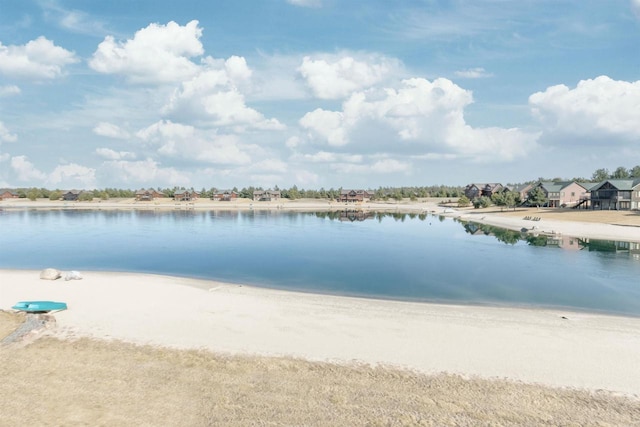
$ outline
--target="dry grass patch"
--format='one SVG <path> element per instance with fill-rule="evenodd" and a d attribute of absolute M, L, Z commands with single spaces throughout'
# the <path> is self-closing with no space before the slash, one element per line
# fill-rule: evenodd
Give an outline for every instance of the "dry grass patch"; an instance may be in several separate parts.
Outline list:
<path fill-rule="evenodd" d="M 640 402 L 603 393 L 553 389 L 539 386 L 493 380 L 469 379 L 448 375 L 427 376 L 405 371 L 356 365 L 349 366 L 282 358 L 223 356 L 201 351 L 185 351 L 92 340 L 64 341 L 53 338 L 42 338 L 26 346 L 15 345 L 0 347 L 0 425 L 74 426 L 79 425 L 147 426 L 168 425 L 193 426 L 219 425 L 230 426 L 297 426 L 360 425 L 377 426 L 412 425 L 632 425 L 640 420 Z"/>
<path fill-rule="evenodd" d="M 15 330 L 21 324 L 25 321 L 26 316 L 22 313 L 17 313 L 0 310 L 0 340 L 7 336 Z"/>

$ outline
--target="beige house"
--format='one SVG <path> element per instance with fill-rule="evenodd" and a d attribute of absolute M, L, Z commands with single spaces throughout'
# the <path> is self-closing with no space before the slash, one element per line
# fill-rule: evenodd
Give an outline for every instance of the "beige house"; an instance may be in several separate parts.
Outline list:
<path fill-rule="evenodd" d="M 277 201 L 281 199 L 281 192 L 278 190 L 265 190 L 267 191 L 259 190 L 255 190 L 253 193 L 253 201 Z"/>
<path fill-rule="evenodd" d="M 588 200 L 589 195 L 588 190 L 584 185 L 573 181 L 565 181 L 549 182 L 543 181 L 535 185 L 530 191 L 538 187 L 543 190 L 548 200 L 548 207 L 552 207 L 556 208 L 563 207 L 574 207 Z"/>

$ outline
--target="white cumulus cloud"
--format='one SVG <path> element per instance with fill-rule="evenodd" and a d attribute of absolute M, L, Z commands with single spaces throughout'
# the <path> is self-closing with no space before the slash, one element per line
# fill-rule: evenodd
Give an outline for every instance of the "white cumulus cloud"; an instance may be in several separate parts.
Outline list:
<path fill-rule="evenodd" d="M 111 180 L 115 184 L 124 186 L 139 185 L 165 186 L 169 187 L 178 186 L 191 186 L 191 180 L 189 175 L 173 167 L 162 167 L 162 165 L 153 159 L 147 159 L 138 161 L 117 160 L 105 162 L 100 169 L 100 174 L 115 178 L 115 182 Z"/>
<path fill-rule="evenodd" d="M 183 82 L 180 88 L 175 90 L 170 99 L 163 109 L 163 113 L 178 120 L 208 126 L 236 127 L 241 128 L 246 127 L 267 130 L 282 130 L 285 126 L 276 119 L 268 119 L 260 112 L 246 105 L 245 98 L 239 87 L 247 85 L 252 73 L 243 57 L 232 57 L 223 62 L 209 59 L 206 66 L 202 71 L 192 78 Z"/>
<path fill-rule="evenodd" d="M 159 121 L 139 131 L 136 135 L 145 142 L 158 147 L 158 153 L 164 156 L 214 164 L 239 165 L 250 163 L 251 159 L 249 152 L 255 151 L 255 147 L 242 145 L 235 135 L 210 135 L 199 132 L 195 127 L 169 121 Z"/>
<path fill-rule="evenodd" d="M 7 86 L 0 86 L 0 97 L 6 97 L 20 94 L 21 92 L 20 88 L 17 86 L 13 85 L 9 85 Z"/>
<path fill-rule="evenodd" d="M 135 153 L 126 151 L 117 151 L 107 148 L 97 148 L 95 153 L 104 159 L 109 160 L 132 160 L 136 158 Z"/>
<path fill-rule="evenodd" d="M 24 45 L 16 46 L 15 45 L 5 46 L 0 42 L 0 73 L 13 78 L 19 78 L 40 80 L 45 79 L 53 79 L 64 74 L 64 67 L 78 61 L 74 53 L 56 45 L 51 41 L 43 37 L 38 37 L 37 39 L 30 41 Z"/>
<path fill-rule="evenodd" d="M 93 189 L 96 185 L 95 169 L 72 163 L 69 164 L 59 165 L 52 171 L 47 180 L 51 184 L 57 187 L 64 188 L 74 188 Z"/>
<path fill-rule="evenodd" d="M 544 136 L 553 139 L 562 139 L 568 136 L 581 137 L 592 140 L 597 139 L 609 141 L 613 138 L 626 141 L 637 141 L 640 137 L 640 81 L 632 82 L 614 80 L 606 76 L 600 76 L 594 79 L 582 80 L 573 90 L 564 85 L 557 85 L 548 88 L 544 91 L 535 93 L 529 97 L 529 104 L 534 114 L 540 121 L 543 127 Z"/>
<path fill-rule="evenodd" d="M 319 109 L 305 115 L 300 121 L 300 125 L 309 131 L 312 138 L 324 141 L 331 146 L 344 146 L 362 153 L 380 153 L 405 152 L 412 155 L 446 152 L 478 160 L 511 160 L 523 155 L 534 146 L 537 135 L 525 133 L 517 129 L 489 128 L 474 128 L 465 123 L 464 108 L 473 101 L 472 94 L 447 79 L 437 79 L 432 82 L 421 78 L 411 78 L 403 81 L 400 87 L 381 90 L 371 90 L 355 93 L 343 103 L 342 111 L 328 111 Z"/>
<path fill-rule="evenodd" d="M 470 79 L 485 78 L 493 76 L 493 74 L 489 73 L 484 68 L 478 67 L 469 69 L 456 71 L 455 74 L 457 77 Z"/>
<path fill-rule="evenodd" d="M 204 53 L 200 39 L 203 30 L 198 26 L 198 21 L 194 20 L 183 26 L 171 21 L 166 25 L 152 24 L 136 32 L 133 38 L 123 42 L 116 41 L 113 36 L 108 36 L 99 45 L 89 63 L 90 67 L 99 72 L 109 74 L 120 74 L 126 76 L 131 82 L 142 83 L 164 83 L 181 81 L 196 75 L 199 67 L 189 59 Z"/>
<path fill-rule="evenodd" d="M 349 143 L 346 134 L 347 129 L 344 125 L 344 114 L 340 112 L 329 111 L 321 109 L 317 109 L 306 114 L 299 120 L 302 127 L 314 132 L 327 141 L 330 146 L 341 146 Z"/>
<path fill-rule="evenodd" d="M 125 130 L 116 125 L 106 122 L 101 122 L 93 128 L 93 132 L 97 135 L 103 136 L 116 139 L 126 139 L 130 138 L 130 134 Z"/>
<path fill-rule="evenodd" d="M 324 56 L 317 59 L 305 56 L 298 70 L 316 97 L 323 99 L 336 99 L 345 98 L 355 91 L 373 86 L 383 81 L 401 68 L 398 60 L 376 55 L 369 55 L 360 60 L 346 54 L 339 56 Z"/>
<path fill-rule="evenodd" d="M 10 133 L 9 129 L 5 126 L 3 122 L 0 121 L 0 143 L 5 142 L 13 142 L 17 141 L 18 138 L 16 134 L 14 134 Z"/>
<path fill-rule="evenodd" d="M 16 156 L 11 158 L 10 164 L 12 169 L 16 175 L 18 180 L 24 182 L 42 182 L 47 178 L 46 174 L 36 168 L 34 164 L 29 161 L 26 156 Z"/>

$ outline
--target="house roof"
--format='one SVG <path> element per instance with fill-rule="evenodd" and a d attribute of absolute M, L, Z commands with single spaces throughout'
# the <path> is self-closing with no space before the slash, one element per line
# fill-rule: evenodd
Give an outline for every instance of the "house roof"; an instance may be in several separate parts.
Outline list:
<path fill-rule="evenodd" d="M 502 184 L 498 183 L 469 183 L 466 188 L 470 188 L 474 186 L 482 190 L 486 188 L 488 186 L 491 191 L 499 186 L 502 187 Z"/>
<path fill-rule="evenodd" d="M 542 187 L 546 192 L 559 192 L 570 185 L 576 184 L 582 187 L 586 190 L 589 188 L 584 185 L 575 181 L 542 181 L 537 184 Z"/>
<path fill-rule="evenodd" d="M 636 186 L 640 185 L 640 178 L 635 178 L 633 179 L 612 179 L 600 182 L 592 187 L 589 191 L 593 191 L 597 190 L 607 183 L 610 183 L 612 186 L 621 191 L 630 191 Z"/>
<path fill-rule="evenodd" d="M 365 190 L 359 189 L 360 190 L 347 189 L 343 189 L 342 191 L 341 189 L 341 194 L 344 195 L 352 193 L 359 194 L 367 194 L 369 193 Z"/>

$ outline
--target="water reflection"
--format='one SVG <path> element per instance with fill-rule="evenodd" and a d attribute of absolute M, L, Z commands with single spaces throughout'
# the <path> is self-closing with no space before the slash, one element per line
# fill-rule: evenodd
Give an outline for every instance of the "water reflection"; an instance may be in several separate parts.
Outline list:
<path fill-rule="evenodd" d="M 531 246 L 557 248 L 573 251 L 585 250 L 591 252 L 602 252 L 620 254 L 628 254 L 633 260 L 640 260 L 640 242 L 636 242 L 605 240 L 572 237 L 572 236 L 540 234 L 534 234 L 506 229 L 490 225 L 471 222 L 459 221 L 463 227 L 466 233 L 475 236 L 491 236 L 503 243 L 510 245 L 514 245 L 520 242 L 524 242 Z"/>

